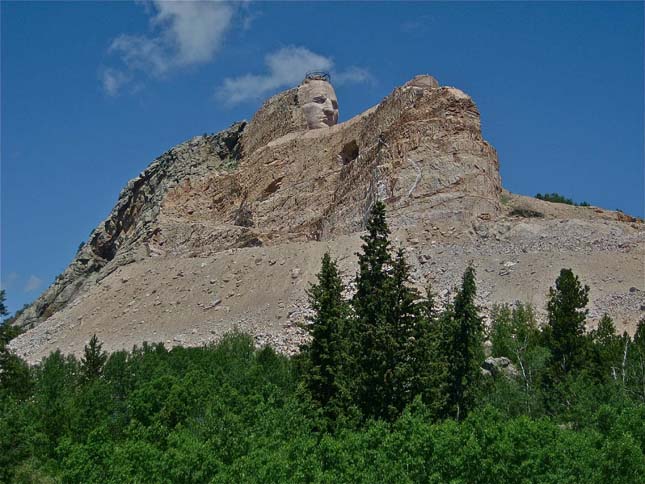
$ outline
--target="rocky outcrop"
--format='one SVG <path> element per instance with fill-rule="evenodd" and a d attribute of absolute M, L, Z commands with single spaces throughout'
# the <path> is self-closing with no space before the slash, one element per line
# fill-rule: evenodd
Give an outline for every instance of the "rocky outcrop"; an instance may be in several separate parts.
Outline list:
<path fill-rule="evenodd" d="M 446 303 L 468 263 L 477 267 L 478 303 L 485 315 L 494 303 L 532 302 L 539 318 L 543 316 L 547 291 L 562 267 L 571 267 L 590 287 L 590 320 L 609 312 L 620 330 L 632 331 L 643 310 L 642 264 L 645 240 L 642 222 L 594 207 L 571 207 L 502 192 L 496 151 L 482 138 L 479 111 L 471 98 L 458 89 L 442 86 L 429 76 L 418 76 L 360 115 L 328 128 L 307 130 L 295 87 L 269 99 L 248 124 L 239 123 L 215 135 L 196 137 L 164 153 L 124 188 L 114 209 L 51 287 L 17 319 L 18 326 L 33 328 L 11 342 L 13 350 L 33 363 L 55 348 L 79 354 L 95 332 L 110 350 L 129 348 L 144 341 L 194 346 L 218 339 L 226 330 L 241 329 L 287 353 L 294 352 L 305 337 L 301 327 L 307 313 L 306 285 L 314 280 L 323 252 L 332 252 L 347 283 L 356 271 L 354 254 L 359 250 L 367 213 L 375 200 L 385 201 L 394 244 L 405 246 L 414 284 L 421 288 L 430 283 L 439 290 L 438 303 Z M 510 366 L 492 362 L 488 372 L 506 371 Z"/>
<path fill-rule="evenodd" d="M 88 242 L 82 246 L 68 267 L 42 295 L 17 318 L 14 324 L 24 328 L 30 328 L 44 320 L 69 303 L 85 289 L 123 265 L 150 255 L 146 242 L 155 235 L 162 202 L 168 191 L 180 183 L 204 176 L 212 171 L 225 171 L 237 166 L 240 154 L 239 140 L 246 123 L 236 123 L 228 129 L 214 135 L 198 136 L 169 150 L 151 163 L 137 178 L 130 180 L 120 194 L 117 203 L 108 217 L 90 235 Z"/>
<path fill-rule="evenodd" d="M 230 248 L 277 244 L 289 241 L 324 240 L 362 230 L 370 207 L 378 198 L 388 205 L 391 226 L 395 228 L 446 219 L 463 222 L 478 218 L 493 219 L 500 211 L 499 196 L 501 189 L 496 152 L 481 136 L 478 111 L 471 99 L 458 89 L 441 87 L 418 87 L 413 85 L 398 88 L 379 105 L 348 121 L 330 128 L 306 131 L 296 130 L 275 138 L 288 128 L 279 123 L 272 125 L 266 112 L 282 112 L 277 106 L 283 101 L 286 113 L 293 104 L 290 96 L 278 96 L 265 105 L 256 116 L 265 121 L 251 120 L 242 137 L 242 157 L 238 171 L 228 173 L 211 172 L 201 179 L 182 183 L 169 192 L 163 203 L 160 230 L 156 239 L 157 249 L 167 254 L 205 256 Z M 267 144 L 256 148 L 258 139 L 273 139 Z"/>
<path fill-rule="evenodd" d="M 512 363 L 510 359 L 505 357 L 489 357 L 481 364 L 482 374 L 485 376 L 490 376 L 494 377 L 503 376 L 510 379 L 514 379 L 518 377 L 519 373 L 516 367 Z"/>

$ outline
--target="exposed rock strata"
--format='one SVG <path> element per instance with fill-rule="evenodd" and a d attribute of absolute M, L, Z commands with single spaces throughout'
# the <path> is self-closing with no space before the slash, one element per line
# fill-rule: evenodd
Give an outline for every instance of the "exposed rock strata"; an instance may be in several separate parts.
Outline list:
<path fill-rule="evenodd" d="M 270 98 L 247 125 L 241 122 L 216 135 L 196 137 L 166 152 L 126 186 L 110 216 L 95 231 L 67 269 L 16 322 L 32 329 L 11 343 L 15 351 L 34 362 L 56 347 L 79 354 L 88 338 L 96 332 L 109 349 L 129 348 L 146 340 L 177 344 L 202 344 L 235 327 L 255 334 L 258 344 L 271 344 L 286 352 L 294 351 L 304 336 L 300 325 L 308 314 L 305 290 L 317 271 L 322 253 L 329 249 L 338 260 L 347 282 L 355 272 L 354 260 L 367 213 L 375 199 L 385 200 L 395 242 L 405 246 L 417 286 L 431 282 L 445 303 L 469 261 L 477 266 L 480 301 L 485 313 L 492 303 L 520 300 L 534 303 L 540 316 L 545 294 L 561 267 L 572 267 L 591 288 L 591 320 L 608 310 L 621 328 L 631 329 L 645 306 L 642 265 L 645 235 L 638 221 L 593 207 L 571 207 L 502 193 L 496 152 L 481 136 L 479 113 L 471 98 L 456 88 L 440 87 L 432 77 L 422 75 L 395 90 L 378 105 L 348 121 L 329 128 L 306 131 L 295 88 Z M 516 214 L 541 214 L 533 218 Z"/>
<path fill-rule="evenodd" d="M 239 137 L 246 123 L 236 123 L 228 129 L 212 136 L 198 136 L 169 150 L 154 161 L 136 178 L 129 181 L 120 194 L 117 203 L 108 217 L 90 235 L 88 242 L 82 246 L 68 267 L 38 299 L 20 315 L 15 324 L 22 327 L 32 327 L 50 316 L 73 300 L 79 294 L 112 272 L 118 267 L 149 256 L 149 252 L 143 243 L 152 237 L 156 230 L 162 202 L 168 191 L 179 183 L 202 177 L 212 171 L 225 170 L 237 164 L 240 152 Z"/>

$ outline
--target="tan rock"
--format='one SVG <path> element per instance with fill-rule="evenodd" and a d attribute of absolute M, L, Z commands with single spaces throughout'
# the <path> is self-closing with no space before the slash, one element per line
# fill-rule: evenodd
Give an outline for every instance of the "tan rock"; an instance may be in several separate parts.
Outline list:
<path fill-rule="evenodd" d="M 562 267 L 571 267 L 591 287 L 591 321 L 610 311 L 620 329 L 633 330 L 644 303 L 642 292 L 628 289 L 642 286 L 642 265 L 645 236 L 641 221 L 607 211 L 565 206 L 502 192 L 497 153 L 482 137 L 479 113 L 471 98 L 457 88 L 441 87 L 431 76 L 419 76 L 391 93 L 380 104 L 341 124 L 330 123 L 310 130 L 301 102 L 307 89 L 309 102 L 326 90 L 325 102 L 332 105 L 331 94 L 320 78 L 269 98 L 248 124 L 239 123 L 218 134 L 193 138 L 163 154 L 124 188 L 112 213 L 94 232 L 66 270 L 16 322 L 30 330 L 12 342 L 13 349 L 33 362 L 60 346 L 79 354 L 90 335 L 104 331 L 107 349 L 129 348 L 144 341 L 203 344 L 202 333 L 213 339 L 234 328 L 251 331 L 259 342 L 268 342 L 288 353 L 295 351 L 306 335 L 299 325 L 307 316 L 306 287 L 313 280 L 325 250 L 337 257 L 347 281 L 355 271 L 355 256 L 369 209 L 377 199 L 385 202 L 394 240 L 411 241 L 415 249 L 407 252 L 418 286 L 431 282 L 446 301 L 469 261 L 476 264 L 481 303 L 527 301 L 543 312 L 545 294 Z M 122 313 L 135 295 L 155 294 L 156 300 L 137 307 L 137 323 Z M 214 295 L 208 303 L 199 287 L 218 284 L 227 301 L 224 307 Z M 620 282 L 606 274 L 621 274 Z M 291 324 L 280 322 L 286 316 Z"/>

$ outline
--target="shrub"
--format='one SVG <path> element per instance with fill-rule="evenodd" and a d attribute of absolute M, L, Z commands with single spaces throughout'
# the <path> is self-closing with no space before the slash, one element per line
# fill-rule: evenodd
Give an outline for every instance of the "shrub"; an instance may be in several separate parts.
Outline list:
<path fill-rule="evenodd" d="M 515 208 L 510 214 L 511 216 L 515 216 L 527 218 L 540 218 L 544 217 L 544 214 L 540 212 L 533 210 L 525 208 Z"/>

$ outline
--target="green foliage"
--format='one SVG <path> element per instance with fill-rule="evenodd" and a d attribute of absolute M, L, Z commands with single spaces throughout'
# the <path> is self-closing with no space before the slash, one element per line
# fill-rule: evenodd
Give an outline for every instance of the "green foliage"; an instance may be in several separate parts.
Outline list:
<path fill-rule="evenodd" d="M 491 315 L 492 320 L 489 334 L 492 345 L 491 353 L 494 358 L 503 356 L 509 358 L 517 368 L 519 377 L 517 381 L 511 382 L 506 381 L 498 382 L 498 389 L 510 393 L 504 396 L 505 403 L 510 414 L 516 415 L 520 414 L 533 415 L 541 413 L 540 389 L 543 374 L 550 356 L 550 352 L 542 343 L 542 336 L 537 324 L 533 308 L 529 305 L 518 302 L 512 307 L 505 305 L 494 306 Z M 514 410 L 509 409 L 514 406 Z"/>
<path fill-rule="evenodd" d="M 465 418 L 474 405 L 475 399 L 475 390 L 478 385 L 481 373 L 480 364 L 484 360 L 483 349 L 483 330 L 481 318 L 475 305 L 476 287 L 474 269 L 470 265 L 463 274 L 462 285 L 455 296 L 454 303 L 447 308 L 439 319 L 439 334 L 438 353 L 434 356 L 438 360 L 444 362 L 447 368 L 446 379 L 446 403 L 445 414 L 453 417 L 458 420 Z"/>
<path fill-rule="evenodd" d="M 8 346 L 9 342 L 21 333 L 20 329 L 6 321 L 0 324 L 0 389 L 8 392 L 19 398 L 24 398 L 29 394 L 31 385 L 32 384 L 30 370 L 24 361 L 9 351 Z M 4 315 L 8 314 L 4 305 L 4 289 L 0 293 L 0 311 Z"/>
<path fill-rule="evenodd" d="M 349 311 L 348 305 L 342 298 L 343 286 L 336 264 L 326 252 L 322 260 L 321 270 L 317 277 L 317 283 L 312 285 L 308 292 L 310 306 L 315 313 L 306 328 L 312 338 L 310 343 L 301 348 L 303 355 L 307 361 L 307 367 L 304 376 L 304 382 L 313 400 L 322 406 L 331 406 L 340 397 L 342 376 L 341 368 L 348 356 L 347 341 L 343 338 L 343 334 L 346 329 L 346 321 Z"/>
<path fill-rule="evenodd" d="M 107 352 L 102 350 L 102 343 L 100 343 L 95 333 L 84 348 L 84 355 L 81 359 L 80 364 L 85 380 L 90 381 L 97 379 L 102 375 L 103 367 L 108 357 Z"/>
<path fill-rule="evenodd" d="M 625 339 L 617 335 L 615 326 L 609 315 L 604 314 L 598 324 L 597 328 L 590 333 L 590 337 L 593 343 L 593 345 L 587 357 L 594 366 L 593 371 L 596 376 L 601 379 L 611 379 L 615 381 L 622 377 L 623 350 L 625 343 Z"/>
<path fill-rule="evenodd" d="M 509 416 L 505 410 L 479 405 L 459 422 L 452 419 L 438 421 L 432 409 L 417 397 L 393 423 L 369 419 L 359 428 L 338 426 L 333 433 L 316 430 L 321 428 L 318 410 L 299 398 L 296 362 L 267 349 L 254 349 L 252 338 L 234 333 L 213 347 L 168 350 L 157 344 L 109 355 L 100 378 L 79 386 L 84 377 L 77 360 L 55 352 L 34 369 L 36 381 L 31 397 L 23 402 L 6 393 L 0 393 L 0 482 L 208 483 L 213 482 L 443 482 L 635 483 L 644 475 L 645 405 L 622 399 L 611 382 L 604 386 L 590 379 L 564 381 L 566 396 L 572 403 L 561 417 Z"/>
<path fill-rule="evenodd" d="M 624 356 L 625 380 L 626 389 L 632 397 L 645 404 L 645 318 L 639 321 L 636 331 L 634 335 L 632 344 L 630 346 L 629 341 L 625 341 L 624 346 Z"/>
<path fill-rule="evenodd" d="M 586 207 L 590 206 L 589 202 L 584 201 L 580 203 L 576 203 L 571 199 L 559 194 L 554 192 L 555 193 L 548 193 L 542 194 L 540 193 L 536 194 L 535 198 L 545 201 L 557 203 L 560 203 L 577 206 Z"/>
<path fill-rule="evenodd" d="M 167 349 L 159 343 L 107 355 L 94 335 L 80 360 L 54 352 L 32 368 L 5 350 L 14 329 L 0 326 L 0 378 L 0 482 L 137 483 L 317 482 L 540 483 L 641 483 L 645 470 L 645 320 L 640 322 L 633 339 L 625 333 L 621 338 L 607 315 L 593 332 L 584 333 L 588 290 L 569 269 L 563 269 L 548 297 L 548 325 L 540 331 L 531 305 L 495 306 L 489 333 L 493 357 L 507 357 L 517 369 L 517 376 L 481 376 L 483 327 L 476 303 L 475 269 L 468 267 L 453 300 L 440 311 L 429 286 L 424 299 L 409 285 L 410 271 L 402 249 L 391 255 L 383 206 L 376 203 L 371 215 L 355 282 L 357 294 L 347 302 L 335 262 L 326 253 L 316 282 L 308 291 L 314 315 L 307 327 L 312 339 L 299 356 L 287 359 L 268 348 L 255 349 L 252 336 L 235 333 L 227 335 L 215 346 Z"/>
<path fill-rule="evenodd" d="M 544 217 L 544 213 L 525 208 L 514 208 L 510 213 L 511 216 L 516 216 L 526 218 L 540 218 Z"/>
<path fill-rule="evenodd" d="M 6 294 L 4 289 L 0 289 L 0 317 L 3 317 L 8 315 L 9 313 L 7 309 L 5 304 L 6 298 Z"/>
<path fill-rule="evenodd" d="M 583 336 L 585 329 L 585 321 L 587 313 L 586 306 L 588 302 L 589 287 L 581 285 L 577 276 L 569 269 L 562 269 L 554 287 L 549 290 L 547 306 L 548 316 L 548 325 L 545 331 L 545 339 L 547 346 L 551 352 L 551 366 L 554 377 L 559 378 L 564 376 L 572 370 L 584 367 L 585 348 L 587 340 Z"/>
<path fill-rule="evenodd" d="M 389 231 L 386 223 L 384 203 L 377 201 L 371 211 L 367 226 L 367 234 L 363 238 L 362 252 L 358 254 L 359 270 L 355 280 L 356 292 L 352 300 L 353 316 L 349 322 L 350 329 L 347 333 L 353 359 L 347 379 L 354 382 L 352 401 L 365 417 L 372 418 L 394 419 L 401 412 L 409 396 L 406 385 L 411 373 L 408 357 L 408 341 L 418 314 L 415 292 L 408 287 L 409 270 L 401 250 L 394 261 L 390 252 Z"/>

